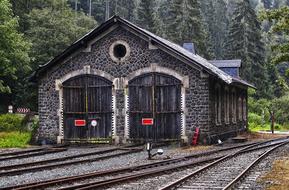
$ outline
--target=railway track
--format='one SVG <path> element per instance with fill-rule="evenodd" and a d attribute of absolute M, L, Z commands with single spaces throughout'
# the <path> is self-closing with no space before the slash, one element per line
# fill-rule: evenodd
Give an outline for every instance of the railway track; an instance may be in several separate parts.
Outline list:
<path fill-rule="evenodd" d="M 196 166 L 217 160 L 223 158 L 228 154 L 217 155 L 196 160 L 191 160 L 194 158 L 217 153 L 219 151 L 208 151 L 207 153 L 195 154 L 179 158 L 171 159 L 148 164 L 146 164 L 130 167 L 126 167 L 118 169 L 108 170 L 103 171 L 93 172 L 86 174 L 75 176 L 68 177 L 64 177 L 52 180 L 47 180 L 38 182 L 19 185 L 7 187 L 1 189 L 40 189 L 48 187 L 53 187 L 57 186 L 58 190 L 61 186 L 64 189 L 81 189 L 102 188 L 113 185 L 117 183 L 133 180 L 148 176 L 161 174 L 164 172 L 169 172 L 189 167 Z M 247 145 L 235 146 L 243 151 L 252 151 L 256 149 L 260 149 L 265 148 L 265 143 L 275 142 L 271 140 L 257 143 L 252 143 Z M 82 181 L 78 183 L 85 183 L 80 185 L 68 186 L 62 186 L 76 181 Z M 227 150 L 233 150 L 234 146 L 229 148 L 224 148 L 219 150 L 220 152 L 224 152 Z M 103 178 L 95 182 L 87 182 L 87 181 L 95 178 Z M 272 146 L 275 144 L 272 143 L 268 146 Z M 105 177 L 110 179 L 102 179 Z M 257 146 L 257 148 L 253 148 Z"/>
<path fill-rule="evenodd" d="M 93 162 L 111 158 L 120 156 L 139 152 L 143 151 L 143 149 L 138 149 L 118 148 L 116 149 L 112 149 L 108 150 L 98 151 L 90 153 L 86 153 L 82 154 L 69 156 L 65 157 L 46 160 L 39 161 L 13 165 L 5 166 L 0 167 L 0 177 L 2 176 L 6 176 L 18 174 L 22 174 L 28 172 L 44 170 L 49 169 L 66 166 L 79 164 Z M 79 158 L 87 156 L 97 155 L 112 152 L 114 151 L 122 151 L 116 153 L 97 157 L 95 158 L 89 158 L 78 160 L 67 161 L 65 160 L 70 160 L 75 158 Z M 61 161 L 66 161 L 64 162 L 60 162 Z"/>
<path fill-rule="evenodd" d="M 44 151 L 51 148 L 63 148 L 67 146 L 68 145 L 57 145 L 53 146 L 49 146 L 37 148 L 34 148 L 22 150 L 9 152 L 0 153 L 0 158 L 10 156 L 19 155 L 23 154 L 36 152 L 43 151 Z"/>
<path fill-rule="evenodd" d="M 241 180 L 245 176 L 247 172 L 260 162 L 266 156 L 273 151 L 282 146 L 289 143 L 289 139 L 281 143 L 277 143 L 267 147 L 263 147 L 267 150 L 260 149 L 254 152 L 250 152 L 238 151 L 234 153 L 221 158 L 205 166 L 193 171 L 181 178 L 158 190 L 181 189 L 191 190 L 204 189 L 218 189 L 225 190 L 233 188 L 235 184 Z"/>
<path fill-rule="evenodd" d="M 48 154 L 56 153 L 60 152 L 67 151 L 67 147 L 66 149 L 64 146 L 54 146 L 52 147 L 38 148 L 27 150 L 20 151 L 16 151 L 8 153 L 1 153 L 0 156 L 0 161 L 5 161 L 15 159 L 19 159 L 26 158 L 30 157 L 43 155 Z"/>
<path fill-rule="evenodd" d="M 66 166 L 71 165 L 94 162 L 111 158 L 120 156 L 139 152 L 143 151 L 143 145 L 137 144 L 133 144 L 135 145 L 131 145 L 120 147 L 110 148 L 103 150 L 99 150 L 87 153 L 83 153 L 75 155 L 68 156 L 49 159 L 37 161 L 23 163 L 3 166 L 0 166 L 0 177 L 3 176 L 9 176 L 18 174 L 22 174 L 27 172 L 38 171 L 49 169 Z M 84 157 L 92 156 L 96 156 L 107 153 L 113 152 L 117 151 L 119 151 L 118 152 L 111 154 L 97 157 L 93 158 L 86 158 Z M 157 147 L 164 146 L 164 143 L 158 143 L 154 146 Z M 73 160 L 73 159 L 81 158 L 81 160 Z"/>

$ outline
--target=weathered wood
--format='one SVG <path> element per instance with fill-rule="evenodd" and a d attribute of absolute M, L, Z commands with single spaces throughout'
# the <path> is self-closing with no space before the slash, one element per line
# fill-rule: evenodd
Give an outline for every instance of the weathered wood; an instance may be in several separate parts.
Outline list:
<path fill-rule="evenodd" d="M 80 139 L 103 138 L 108 138 L 111 134 L 112 100 L 112 83 L 104 78 L 92 75 L 81 75 L 68 80 L 63 85 L 64 118 L 64 133 L 65 139 Z M 78 127 L 74 126 L 74 121 L 77 119 L 82 119 L 86 120 L 86 126 Z M 98 125 L 94 127 L 89 123 L 94 119 L 97 120 Z"/>
<path fill-rule="evenodd" d="M 130 128 L 130 138 L 139 139 L 161 140 L 164 139 L 180 139 L 181 117 L 181 81 L 171 76 L 163 74 L 157 73 L 151 73 L 149 74 L 142 75 L 134 79 L 129 82 L 129 100 Z M 142 118 L 154 118 L 154 126 L 142 126 Z"/>

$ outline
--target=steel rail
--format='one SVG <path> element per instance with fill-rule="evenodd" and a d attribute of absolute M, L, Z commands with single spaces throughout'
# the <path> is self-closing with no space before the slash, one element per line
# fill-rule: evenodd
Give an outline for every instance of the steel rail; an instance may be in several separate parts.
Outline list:
<path fill-rule="evenodd" d="M 138 150 L 125 151 L 120 153 L 104 156 L 99 157 L 95 158 L 91 158 L 82 160 L 78 160 L 61 163 L 56 164 L 58 163 L 47 165 L 43 165 L 26 168 L 10 170 L 8 171 L 2 171 L 0 172 L 0 176 L 8 176 L 12 175 L 17 174 L 39 170 L 49 169 L 59 167 L 76 164 L 79 164 L 89 162 L 93 162 L 110 158 L 124 155 L 138 152 L 143 151 L 140 149 Z"/>
<path fill-rule="evenodd" d="M 123 182 L 134 179 L 138 179 L 141 177 L 149 176 L 165 172 L 174 170 L 193 166 L 209 162 L 217 162 L 214 160 L 218 160 L 226 158 L 228 155 L 226 156 L 220 156 L 208 159 L 206 159 L 199 161 L 193 161 L 188 163 L 182 164 L 175 166 L 170 166 L 165 168 L 159 169 L 155 169 L 151 171 L 147 171 L 140 173 L 136 174 L 132 174 L 119 177 L 106 180 L 103 180 L 84 184 L 76 185 L 64 188 L 61 188 L 61 190 L 68 190 L 77 189 L 81 190 L 88 189 L 102 188 L 106 186 L 110 186 L 117 183 L 122 182 Z M 254 144 L 241 149 L 243 151 L 248 150 L 248 151 L 253 147 L 257 145 L 255 144 Z"/>
<path fill-rule="evenodd" d="M 56 146 L 47 147 L 35 148 L 22 150 L 9 152 L 4 153 L 0 153 L 0 157 L 9 156 L 17 155 L 21 154 L 25 154 L 31 152 L 36 152 L 45 150 L 53 148 L 62 148 L 66 146 L 67 145 L 58 145 Z"/>
<path fill-rule="evenodd" d="M 245 169 L 235 178 L 226 186 L 222 189 L 225 190 L 232 188 L 234 184 L 235 184 L 239 181 L 240 181 L 241 178 L 245 176 L 247 172 L 259 163 L 262 159 L 273 151 L 280 147 L 285 145 L 285 144 L 289 143 L 289 141 L 282 143 L 278 145 L 277 145 L 265 152 L 260 156 L 256 159 Z"/>
<path fill-rule="evenodd" d="M 202 164 L 207 162 L 211 162 L 220 159 L 227 156 L 219 156 L 212 158 L 206 159 L 199 161 L 195 161 L 183 164 L 176 166 L 170 166 L 165 168 L 159 169 L 155 169 L 151 171 L 147 171 L 136 174 L 132 174 L 105 180 L 89 183 L 71 186 L 69 187 L 61 188 L 61 190 L 81 189 L 88 189 L 103 188 L 106 186 L 110 186 L 117 183 L 122 182 L 123 182 L 134 179 L 138 179 L 141 177 L 149 176 L 157 174 L 168 171 L 189 167 L 196 165 Z M 251 148 L 257 145 L 255 144 L 242 149 L 242 153 L 248 152 L 251 151 L 258 149 L 256 148 Z M 261 147 L 259 148 L 263 148 L 265 147 Z"/>
<path fill-rule="evenodd" d="M 28 154 L 30 153 L 25 154 L 12 156 L 0 158 L 0 161 L 5 161 L 15 159 L 19 159 L 26 158 L 34 156 L 38 156 L 48 154 L 60 152 L 67 151 L 67 148 L 47 148 L 47 149 L 37 152 L 32 153 Z"/>
<path fill-rule="evenodd" d="M 171 183 L 166 186 L 159 189 L 160 190 L 167 190 L 172 189 L 183 183 L 188 179 L 200 173 L 217 164 L 220 163 L 225 160 L 229 158 L 233 157 L 237 155 L 251 151 L 252 151 L 263 148 L 270 147 L 276 145 L 283 145 L 287 143 L 289 143 L 288 139 L 287 141 L 283 142 L 280 142 L 273 145 L 272 144 L 267 146 L 263 146 L 258 148 L 249 149 L 245 148 L 242 150 L 240 150 L 232 154 L 230 154 L 215 161 L 193 172 Z"/>
<path fill-rule="evenodd" d="M 215 153 L 238 148 L 246 147 L 251 146 L 248 148 L 255 146 L 271 142 L 271 141 L 282 140 L 283 138 L 281 139 L 276 139 L 259 142 L 251 143 L 249 143 L 245 145 L 240 145 L 232 147 L 219 149 L 219 150 L 208 151 L 204 153 L 194 154 L 179 158 L 171 159 L 163 161 L 161 161 L 149 164 L 146 164 L 135 166 L 123 168 L 104 171 L 88 173 L 89 174 L 84 174 L 75 176 L 58 178 L 56 179 L 37 182 L 19 185 L 12 186 L 4 188 L 0 188 L 0 189 L 4 190 L 9 189 L 37 189 L 45 187 L 62 183 L 66 183 L 70 181 L 81 180 L 105 175 L 118 174 L 116 173 L 130 172 L 148 168 L 152 167 L 156 167 L 156 165 L 165 165 L 172 164 L 177 162 L 186 161 L 192 158 L 198 157 L 201 156 L 213 154 Z M 214 158 L 208 159 L 201 161 L 201 163 L 213 161 L 222 157 L 224 156 L 220 156 Z M 190 166 L 192 163 L 188 165 L 184 165 L 183 167 Z M 194 164 L 199 164 L 197 163 L 193 163 Z"/>
<path fill-rule="evenodd" d="M 45 164 L 53 162 L 63 161 L 76 158 L 87 156 L 102 154 L 115 151 L 118 150 L 124 150 L 121 148 L 109 148 L 111 149 L 100 150 L 87 153 L 85 153 L 74 155 L 49 159 L 37 161 L 24 163 L 18 164 L 9 165 L 0 167 L 0 171 L 3 170 L 13 169 L 15 168 L 31 166 L 42 164 Z"/>

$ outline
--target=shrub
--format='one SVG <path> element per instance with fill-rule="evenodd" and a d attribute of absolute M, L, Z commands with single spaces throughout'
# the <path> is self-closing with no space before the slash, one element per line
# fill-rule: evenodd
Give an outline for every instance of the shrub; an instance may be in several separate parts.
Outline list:
<path fill-rule="evenodd" d="M 249 123 L 254 123 L 256 125 L 262 125 L 262 117 L 259 115 L 255 113 L 249 113 L 248 115 L 248 119 Z"/>
<path fill-rule="evenodd" d="M 289 94 L 288 94 L 278 98 L 274 99 L 272 105 L 275 111 L 275 116 L 276 122 L 283 124 L 288 123 L 289 123 L 289 103 L 288 105 L 289 99 Z"/>
<path fill-rule="evenodd" d="M 0 131 L 10 131 L 21 130 L 22 126 L 22 124 L 23 116 L 15 114 L 2 114 L 4 115 L 0 115 Z"/>
<path fill-rule="evenodd" d="M 30 141 L 31 137 L 31 133 L 29 132 L 21 132 L 23 133 L 17 132 L 1 132 L 0 135 L 0 148 L 4 148 L 21 147 L 26 147 Z"/>

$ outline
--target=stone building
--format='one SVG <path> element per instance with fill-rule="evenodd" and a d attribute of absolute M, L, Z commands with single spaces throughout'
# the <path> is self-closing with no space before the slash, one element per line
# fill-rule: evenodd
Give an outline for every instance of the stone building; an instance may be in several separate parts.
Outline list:
<path fill-rule="evenodd" d="M 74 141 L 86 141 L 105 142 L 111 140 L 116 143 L 127 143 L 135 141 L 153 140 L 157 141 L 168 140 L 180 140 L 189 144 L 196 127 L 200 129 L 200 142 L 209 143 L 231 136 L 247 127 L 247 87 L 254 87 L 239 78 L 238 71 L 241 65 L 239 60 L 231 60 L 209 61 L 194 53 L 191 42 L 184 44 L 184 48 L 149 32 L 119 17 L 114 16 L 75 42 L 62 53 L 38 69 L 31 78 L 38 83 L 39 91 L 39 116 L 40 120 L 39 139 L 53 142 Z"/>

